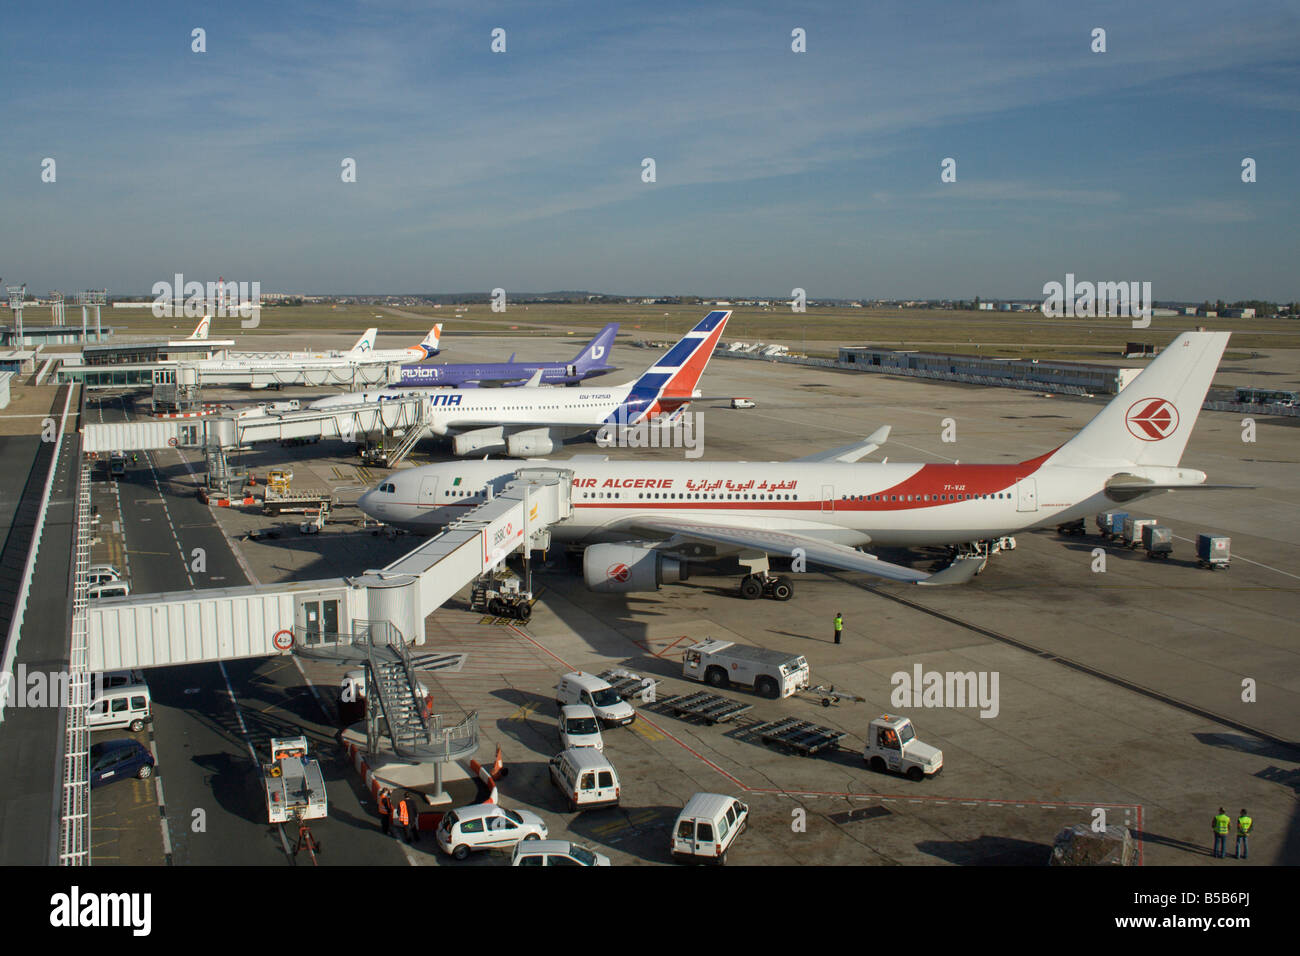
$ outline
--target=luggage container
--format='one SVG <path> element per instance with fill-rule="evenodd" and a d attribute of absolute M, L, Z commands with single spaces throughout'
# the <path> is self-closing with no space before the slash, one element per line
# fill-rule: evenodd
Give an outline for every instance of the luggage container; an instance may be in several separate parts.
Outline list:
<path fill-rule="evenodd" d="M 1136 548 L 1142 541 L 1142 529 L 1145 525 L 1156 525 L 1156 519 L 1142 518 L 1137 518 L 1131 515 L 1126 515 L 1124 519 L 1120 538 L 1122 545 L 1132 549 Z"/>
<path fill-rule="evenodd" d="M 1173 546 L 1173 538 L 1171 529 L 1154 524 L 1143 526 L 1141 530 L 1142 544 L 1147 553 L 1148 558 L 1154 558 L 1167 559 L 1172 552 Z"/>
<path fill-rule="evenodd" d="M 1116 537 L 1122 533 L 1125 521 L 1128 517 L 1128 513 L 1120 512 L 1104 512 L 1097 515 L 1095 520 L 1100 534 L 1106 541 Z"/>
<path fill-rule="evenodd" d="M 1219 568 L 1226 570 L 1230 567 L 1230 537 L 1226 536 L 1206 534 L 1202 533 L 1197 536 L 1196 545 L 1198 565 L 1213 570 Z"/>

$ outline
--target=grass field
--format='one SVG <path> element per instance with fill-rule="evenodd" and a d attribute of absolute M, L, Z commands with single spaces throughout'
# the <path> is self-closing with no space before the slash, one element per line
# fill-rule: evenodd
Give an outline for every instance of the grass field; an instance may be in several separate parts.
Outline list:
<path fill-rule="evenodd" d="M 723 339 L 779 343 L 806 354 L 830 356 L 843 344 L 944 351 L 1004 357 L 1028 355 L 1081 361 L 1116 358 L 1125 342 L 1138 341 L 1164 346 L 1180 331 L 1201 327 L 1233 331 L 1233 350 L 1300 349 L 1300 321 L 1203 319 L 1183 316 L 1152 319 L 1149 329 L 1133 329 L 1128 319 L 1047 319 L 1039 313 L 1002 313 L 883 309 L 815 308 L 798 315 L 783 307 L 774 309 L 736 308 Z M 621 322 L 621 339 L 670 340 L 691 327 L 708 310 L 706 306 L 578 305 L 510 305 L 505 313 L 493 313 L 485 303 L 457 312 L 457 307 L 309 306 L 263 308 L 257 329 L 241 329 L 238 318 L 214 319 L 211 336 L 236 338 L 244 345 L 248 336 L 321 331 L 359 334 L 365 327 L 376 326 L 386 333 L 407 332 L 416 340 L 435 322 L 444 322 L 444 341 L 467 335 L 553 336 L 570 332 L 582 336 L 611 321 Z M 187 335 L 196 322 L 188 319 L 157 319 L 147 310 L 104 309 L 103 322 L 124 334 Z M 50 321 L 48 308 L 26 308 L 25 324 L 42 326 Z M 68 307 L 69 324 L 80 324 L 79 310 Z M 390 339 L 380 347 L 394 347 Z"/>

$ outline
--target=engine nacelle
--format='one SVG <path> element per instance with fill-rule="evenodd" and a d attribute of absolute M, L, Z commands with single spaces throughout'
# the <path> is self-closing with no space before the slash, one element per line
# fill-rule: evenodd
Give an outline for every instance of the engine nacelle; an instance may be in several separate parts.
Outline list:
<path fill-rule="evenodd" d="M 507 454 L 512 457 L 532 457 L 550 454 L 555 451 L 559 444 L 553 437 L 548 429 L 533 429 L 508 436 L 506 440 L 506 446 Z"/>
<path fill-rule="evenodd" d="M 664 583 L 685 582 L 688 578 L 688 568 L 686 564 L 647 547 L 621 544 L 599 544 L 586 547 L 583 557 L 583 569 L 586 586 L 593 591 L 604 593 L 619 593 L 656 590 Z"/>
<path fill-rule="evenodd" d="M 459 456 L 503 450 L 505 446 L 505 440 L 503 436 L 503 428 L 499 427 L 478 429 L 455 436 L 452 441 L 452 449 L 454 454 Z"/>

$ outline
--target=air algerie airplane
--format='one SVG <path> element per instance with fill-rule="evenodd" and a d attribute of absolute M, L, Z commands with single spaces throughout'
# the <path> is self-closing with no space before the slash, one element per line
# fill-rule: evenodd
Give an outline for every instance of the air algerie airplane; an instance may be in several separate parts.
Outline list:
<path fill-rule="evenodd" d="M 793 592 L 789 580 L 768 574 L 767 555 L 802 556 L 810 564 L 870 574 L 890 580 L 934 585 L 966 582 L 982 565 L 982 560 L 959 560 L 933 575 L 883 561 L 859 549 L 867 547 L 961 546 L 1037 528 L 1072 523 L 1122 502 L 1169 490 L 1226 487 L 1205 484 L 1206 474 L 1178 465 L 1230 334 L 1222 332 L 1184 332 L 1084 428 L 1060 447 L 1016 464 L 949 464 L 859 463 L 888 438 L 884 427 L 865 441 L 785 463 L 608 461 L 591 455 L 546 464 L 573 469 L 573 517 L 550 527 L 553 540 L 584 546 L 584 578 L 592 591 L 621 592 L 655 590 L 661 583 L 686 580 L 688 558 L 737 556 L 751 571 L 740 583 L 743 597 L 788 600 Z M 516 464 L 485 460 L 431 465 L 398 472 L 360 497 L 359 506 L 367 515 L 409 530 L 433 534 L 512 480 Z"/>
<path fill-rule="evenodd" d="M 326 409 L 422 394 L 426 401 L 425 425 L 433 435 L 453 436 L 452 451 L 459 456 L 504 451 L 513 458 L 550 454 L 565 441 L 607 427 L 615 428 L 657 420 L 672 421 L 691 401 L 702 398 L 694 391 L 719 341 L 731 312 L 713 311 L 704 318 L 632 384 L 599 388 L 557 388 L 541 386 L 542 368 L 535 371 L 525 387 L 505 389 L 449 389 L 432 391 L 377 390 L 332 396 L 312 403 L 311 409 Z"/>

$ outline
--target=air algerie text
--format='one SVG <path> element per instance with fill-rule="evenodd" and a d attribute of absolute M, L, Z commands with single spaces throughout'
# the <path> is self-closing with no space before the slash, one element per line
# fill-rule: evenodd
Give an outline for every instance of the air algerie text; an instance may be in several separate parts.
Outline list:
<path fill-rule="evenodd" d="M 629 478 L 614 478 L 606 479 L 602 482 L 595 478 L 574 479 L 573 486 L 580 488 L 601 488 L 670 489 L 673 483 L 673 479 Z"/>

